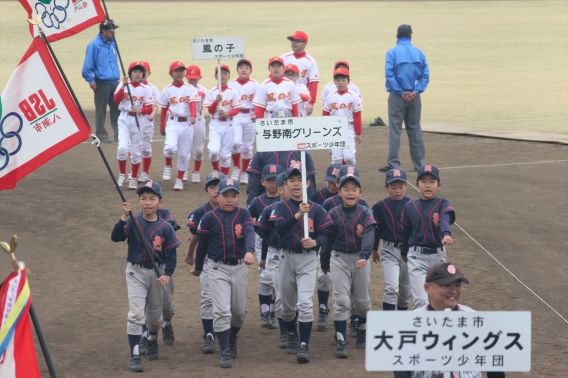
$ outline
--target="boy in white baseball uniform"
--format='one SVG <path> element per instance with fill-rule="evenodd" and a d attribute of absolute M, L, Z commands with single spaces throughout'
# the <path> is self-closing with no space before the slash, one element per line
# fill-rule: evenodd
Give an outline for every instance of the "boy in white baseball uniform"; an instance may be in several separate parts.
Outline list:
<path fill-rule="evenodd" d="M 298 67 L 294 64 L 287 64 L 284 69 L 284 77 L 294 82 L 297 88 L 300 97 L 302 101 L 298 102 L 298 112 L 300 117 L 307 117 L 307 106 L 311 98 L 307 87 L 303 84 L 296 83 L 299 77 L 299 71 Z"/>
<path fill-rule="evenodd" d="M 144 129 L 144 124 L 140 115 L 148 115 L 148 119 L 153 119 L 155 114 L 153 107 L 155 100 L 149 87 L 141 83 L 144 77 L 145 69 L 141 62 L 134 62 L 129 65 L 128 72 L 129 77 L 124 77 L 121 84 L 117 86 L 114 96 L 114 102 L 118 104 L 118 108 L 121 112 L 118 121 L 118 145 L 117 158 L 119 166 L 119 176 L 117 182 L 120 188 L 126 179 L 126 164 L 129 153 L 131 158 L 132 172 L 128 188 L 132 190 L 137 190 L 137 177 L 140 165 L 141 157 L 142 136 Z M 130 95 L 126 88 L 124 88 L 129 85 Z M 138 117 L 138 126 L 136 121 Z"/>
<path fill-rule="evenodd" d="M 187 80 L 188 84 L 192 85 L 196 88 L 200 101 L 196 103 L 196 120 L 194 124 L 193 145 L 194 167 L 192 173 L 192 183 L 200 183 L 200 172 L 204 149 L 204 144 L 206 132 L 206 124 L 203 112 L 203 103 L 207 90 L 205 86 L 199 84 L 199 81 L 202 77 L 200 67 L 193 65 L 188 67 L 185 76 Z M 187 169 L 182 180 L 184 182 L 188 181 L 188 171 Z"/>
<path fill-rule="evenodd" d="M 347 116 L 349 124 L 349 147 L 346 149 L 332 149 L 331 163 L 333 164 L 345 162 L 349 165 L 355 165 L 356 144 L 361 143 L 362 125 L 361 126 L 362 101 L 357 94 L 348 90 L 349 78 L 349 71 L 344 68 L 335 69 L 333 75 L 337 90 L 328 95 L 324 104 L 322 112 L 322 116 L 338 116 L 342 115 Z"/>
<path fill-rule="evenodd" d="M 234 118 L 234 136 L 231 154 L 233 162 L 233 170 L 231 178 L 236 181 L 240 180 L 240 184 L 248 184 L 248 175 L 246 171 L 252 158 L 253 144 L 255 136 L 255 124 L 253 120 L 254 110 L 254 106 L 252 102 L 259 85 L 256 81 L 250 78 L 252 70 L 252 64 L 250 60 L 244 59 L 240 59 L 237 63 L 237 68 L 238 78 L 233 80 L 228 85 L 239 93 L 243 106 L 239 108 L 239 112 Z"/>
<path fill-rule="evenodd" d="M 173 80 L 172 84 L 164 88 L 158 102 L 163 109 L 160 118 L 160 132 L 162 136 L 166 136 L 164 149 L 165 163 L 163 178 L 164 181 L 171 181 L 172 159 L 176 152 L 178 153 L 178 170 L 177 177 L 175 181 L 174 190 L 179 191 L 183 190 L 183 176 L 189 165 L 189 158 L 191 151 L 193 135 L 193 124 L 196 118 L 196 103 L 200 101 L 195 87 L 183 81 L 186 70 L 184 63 L 177 61 L 170 64 L 169 73 Z"/>
<path fill-rule="evenodd" d="M 209 141 L 208 145 L 209 153 L 209 158 L 212 164 L 214 170 L 219 171 L 228 176 L 231 164 L 231 149 L 233 144 L 234 136 L 233 117 L 237 115 L 242 104 L 239 93 L 227 85 L 230 78 L 230 66 L 222 64 L 221 67 L 221 92 L 217 85 L 209 91 L 205 97 L 204 106 L 208 108 L 208 111 L 211 116 L 209 127 Z M 215 77 L 217 80 L 218 70 L 218 66 L 215 69 Z"/>
<path fill-rule="evenodd" d="M 335 92 L 337 88 L 334 81 L 332 81 L 327 84 L 324 87 L 321 94 L 320 101 L 324 104 L 327 97 L 330 93 Z M 334 70 L 340 68 L 344 68 L 349 71 L 350 69 L 350 65 L 348 61 L 344 60 L 338 60 L 334 65 Z M 358 87 L 351 81 L 349 81 L 348 86 L 349 91 L 356 93 L 362 99 L 360 91 Z"/>
<path fill-rule="evenodd" d="M 254 119 L 259 118 L 264 118 L 266 112 L 266 117 L 271 117 L 272 113 L 278 110 L 287 110 L 291 112 L 293 117 L 298 117 L 298 104 L 301 100 L 296 85 L 290 80 L 284 77 L 284 62 L 281 57 L 276 56 L 269 59 L 268 67 L 270 74 L 269 78 L 264 81 L 259 87 L 254 97 L 253 102 L 255 109 Z"/>
<path fill-rule="evenodd" d="M 142 122 L 144 130 L 143 135 L 141 154 L 142 158 L 142 172 L 138 178 L 138 183 L 143 183 L 150 179 L 148 173 L 151 165 L 152 157 L 152 145 L 154 130 L 154 118 L 158 108 L 157 102 L 153 106 L 152 117 L 143 117 Z M 145 76 L 142 83 L 150 88 L 150 90 L 155 101 L 158 101 L 160 94 L 156 86 L 155 86 L 147 81 L 151 74 L 150 65 L 147 61 L 141 61 L 145 69 Z"/>

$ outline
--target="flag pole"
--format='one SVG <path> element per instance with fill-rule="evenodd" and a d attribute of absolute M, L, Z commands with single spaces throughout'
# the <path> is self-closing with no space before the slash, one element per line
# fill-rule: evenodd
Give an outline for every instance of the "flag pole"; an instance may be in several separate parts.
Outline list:
<path fill-rule="evenodd" d="M 29 309 L 30 316 L 34 326 L 38 340 L 40 344 L 50 375 L 53 378 L 59 378 L 53 362 L 48 346 L 36 313 L 32 302 Z"/>
<path fill-rule="evenodd" d="M 29 20 L 27 21 L 38 26 L 41 36 L 45 42 L 52 57 L 78 109 L 85 120 L 90 127 L 89 122 L 72 88 L 44 32 L 39 24 L 39 19 L 40 21 L 42 16 L 38 15 L 38 20 Z M 162 276 L 154 260 L 151 252 L 152 250 L 146 239 L 142 237 L 142 233 L 140 227 L 135 220 L 132 211 L 130 211 L 129 216 L 138 237 L 144 247 L 144 252 L 146 257 L 152 264 L 154 270 L 158 278 Z M 127 201 L 121 189 L 118 185 L 117 181 L 113 172 L 100 145 L 100 141 L 95 134 L 90 134 L 93 139 L 92 144 L 96 146 L 118 192 L 123 202 L 127 202 Z M 167 291 L 166 287 L 163 288 Z"/>

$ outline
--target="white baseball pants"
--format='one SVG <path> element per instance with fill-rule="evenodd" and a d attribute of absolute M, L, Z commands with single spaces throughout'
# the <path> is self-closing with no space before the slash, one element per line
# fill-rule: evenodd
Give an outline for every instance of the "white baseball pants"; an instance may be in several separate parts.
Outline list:
<path fill-rule="evenodd" d="M 231 151 L 234 135 L 234 128 L 232 125 L 232 121 L 220 121 L 216 119 L 211 119 L 209 126 L 209 141 L 208 145 L 209 153 L 209 158 L 211 162 L 215 162 L 220 161 L 220 167 L 226 168 L 230 168 L 231 164 Z"/>
<path fill-rule="evenodd" d="M 201 114 L 196 117 L 196 121 L 193 126 L 194 126 L 193 143 L 193 153 L 194 159 L 199 161 L 203 160 L 204 145 L 206 134 L 206 124 L 204 115 Z"/>
<path fill-rule="evenodd" d="M 154 130 L 154 121 L 149 121 L 147 116 L 141 118 L 141 122 L 140 126 L 143 128 L 142 138 L 141 155 L 143 158 L 147 158 L 152 157 L 152 145 Z"/>
<path fill-rule="evenodd" d="M 166 136 L 164 150 L 164 156 L 167 158 L 173 158 L 177 151 L 178 155 L 178 162 L 177 169 L 180 171 L 187 171 L 189 164 L 189 158 L 191 151 L 193 135 L 193 126 L 188 122 L 180 122 L 169 118 L 166 125 Z"/>
<path fill-rule="evenodd" d="M 349 144 L 348 148 L 342 149 L 331 149 L 331 164 L 341 164 L 344 159 L 346 164 L 355 165 L 356 163 L 356 146 L 354 126 L 351 122 L 348 129 L 349 137 Z"/>
<path fill-rule="evenodd" d="M 126 112 L 122 112 L 118 119 L 118 141 L 117 160 L 123 161 L 128 159 L 129 153 L 132 164 L 137 164 L 141 162 L 142 133 L 138 128 L 136 124 L 135 116 L 129 116 Z M 143 126 L 141 123 L 140 125 L 141 129 Z"/>
<path fill-rule="evenodd" d="M 255 123 L 251 119 L 252 113 L 240 113 L 233 118 L 234 138 L 233 140 L 231 153 L 234 154 L 241 153 L 241 158 L 246 159 L 252 159 L 253 153 L 253 145 L 255 137 Z"/>

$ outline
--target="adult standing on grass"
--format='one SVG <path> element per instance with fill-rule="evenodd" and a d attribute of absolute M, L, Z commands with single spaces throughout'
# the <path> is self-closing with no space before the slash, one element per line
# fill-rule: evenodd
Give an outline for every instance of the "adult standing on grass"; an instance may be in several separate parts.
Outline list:
<path fill-rule="evenodd" d="M 104 143 L 112 143 L 104 126 L 106 118 L 106 110 L 108 105 L 110 109 L 110 120 L 112 128 L 114 132 L 114 141 L 118 142 L 118 118 L 120 113 L 118 107 L 113 98 L 120 76 L 117 58 L 117 51 L 114 39 L 114 29 L 119 27 L 113 23 L 113 19 L 109 21 L 101 22 L 99 26 L 99 35 L 92 41 L 88 44 L 82 71 L 82 76 L 89 84 L 94 93 L 96 134 L 99 139 Z"/>
<path fill-rule="evenodd" d="M 381 173 L 393 169 L 401 169 L 401 164 L 399 159 L 400 137 L 402 130 L 402 124 L 404 120 L 409 141 L 410 152 L 413 165 L 416 171 L 425 164 L 425 153 L 420 122 L 421 114 L 421 99 L 420 94 L 425 91 L 428 84 L 430 71 L 424 53 L 411 44 L 412 29 L 410 25 L 403 24 L 398 27 L 397 34 L 397 46 L 387 51 L 385 65 L 386 91 L 389 92 L 388 105 L 389 129 L 389 152 L 386 166 L 378 169 Z"/>

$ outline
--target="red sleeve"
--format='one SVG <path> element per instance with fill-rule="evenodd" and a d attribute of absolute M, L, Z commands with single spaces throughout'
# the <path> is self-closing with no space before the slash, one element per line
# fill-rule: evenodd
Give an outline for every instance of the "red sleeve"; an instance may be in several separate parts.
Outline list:
<path fill-rule="evenodd" d="M 114 94 L 114 101 L 116 104 L 120 104 L 121 100 L 122 102 L 124 91 L 124 87 Z"/>
<path fill-rule="evenodd" d="M 330 116 L 330 112 L 323 110 L 322 111 L 322 116 Z"/>
<path fill-rule="evenodd" d="M 316 101 L 317 97 L 318 87 L 319 82 L 310 82 L 309 85 L 309 90 L 311 98 L 310 102 L 308 103 L 313 105 Z"/>
<path fill-rule="evenodd" d="M 254 111 L 255 117 L 259 119 L 264 118 L 265 112 L 265 108 L 264 108 L 260 106 L 256 106 Z"/>
<path fill-rule="evenodd" d="M 354 119 L 354 126 L 355 134 L 357 135 L 361 135 L 362 133 L 362 116 L 361 111 L 354 113 L 353 117 Z"/>
<path fill-rule="evenodd" d="M 196 103 L 193 101 L 192 100 L 189 104 L 190 110 L 190 114 L 192 118 L 196 118 Z"/>
<path fill-rule="evenodd" d="M 217 102 L 214 101 L 211 105 L 208 106 L 208 113 L 209 111 L 210 115 L 213 115 L 215 113 L 217 106 Z"/>
<path fill-rule="evenodd" d="M 300 96 L 301 100 L 305 102 L 306 101 L 309 99 L 309 94 L 304 92 L 305 93 L 300 93 Z"/>
<path fill-rule="evenodd" d="M 149 104 L 151 105 L 147 105 L 142 108 L 141 109 L 141 114 L 147 115 L 151 114 L 153 109 L 153 105 Z"/>
<path fill-rule="evenodd" d="M 299 116 L 298 109 L 298 104 L 293 104 L 292 107 L 292 115 L 293 117 L 297 117 Z"/>
<path fill-rule="evenodd" d="M 228 116 L 232 117 L 237 115 L 239 112 L 239 108 L 233 108 L 235 109 L 231 109 L 228 113 Z"/>
<path fill-rule="evenodd" d="M 161 109 L 160 122 L 160 130 L 161 130 L 165 131 L 166 125 L 166 120 L 169 106 L 168 104 L 168 107 L 164 108 Z"/>

